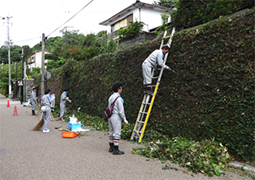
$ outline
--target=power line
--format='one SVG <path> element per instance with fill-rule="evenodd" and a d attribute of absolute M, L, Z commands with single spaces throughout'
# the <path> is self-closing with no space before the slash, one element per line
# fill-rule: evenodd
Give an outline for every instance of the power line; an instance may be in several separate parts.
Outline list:
<path fill-rule="evenodd" d="M 60 27 L 64 25 L 77 15 L 79 13 L 90 4 L 93 0 L 92 0 L 80 10 L 68 20 L 63 24 L 57 28 L 51 33 L 47 36 L 44 38 L 47 38 L 53 33 L 59 29 Z"/>
<path fill-rule="evenodd" d="M 32 38 L 20 40 L 17 40 L 15 43 L 19 42 L 20 43 L 26 42 L 32 40 L 40 38 L 38 37 L 34 37 Z"/>

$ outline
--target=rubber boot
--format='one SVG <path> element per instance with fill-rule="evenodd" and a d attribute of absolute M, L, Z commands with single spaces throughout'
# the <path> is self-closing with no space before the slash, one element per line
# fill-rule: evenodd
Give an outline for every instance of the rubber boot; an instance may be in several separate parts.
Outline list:
<path fill-rule="evenodd" d="M 32 115 L 36 115 L 34 110 L 32 110 Z"/>
<path fill-rule="evenodd" d="M 119 150 L 118 146 L 114 146 L 113 153 L 113 155 L 123 155 L 124 153 L 124 152 Z"/>
<path fill-rule="evenodd" d="M 144 86 L 144 94 L 153 95 L 152 87 L 150 86 Z"/>
<path fill-rule="evenodd" d="M 109 143 L 110 146 L 109 151 L 109 152 L 113 152 L 113 147 L 114 149 L 113 145 L 114 147 L 114 143 Z"/>

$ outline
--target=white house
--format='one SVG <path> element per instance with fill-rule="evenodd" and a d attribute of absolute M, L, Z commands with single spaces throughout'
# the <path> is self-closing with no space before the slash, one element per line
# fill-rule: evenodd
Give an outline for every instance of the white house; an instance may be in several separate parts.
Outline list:
<path fill-rule="evenodd" d="M 40 50 L 36 51 L 35 51 L 30 54 L 30 56 L 27 60 L 27 64 L 28 68 L 32 71 L 32 69 L 36 67 L 37 68 L 41 68 L 42 58 L 42 51 Z M 45 54 L 47 54 L 51 53 L 50 51 L 46 50 L 45 49 Z M 45 63 L 49 62 L 47 61 L 49 60 L 45 60 Z"/>
<path fill-rule="evenodd" d="M 172 21 L 171 20 L 171 13 L 176 9 L 172 9 L 159 6 L 145 3 L 141 2 L 139 0 L 135 0 L 137 1 L 108 19 L 98 24 L 107 26 L 110 28 L 110 32 L 113 33 L 117 32 L 120 29 L 128 26 L 128 22 L 132 21 L 136 21 L 141 22 L 144 24 L 143 31 L 150 31 L 150 30 L 162 25 L 163 23 L 162 14 L 165 13 L 165 14 L 168 18 L 168 22 Z"/>

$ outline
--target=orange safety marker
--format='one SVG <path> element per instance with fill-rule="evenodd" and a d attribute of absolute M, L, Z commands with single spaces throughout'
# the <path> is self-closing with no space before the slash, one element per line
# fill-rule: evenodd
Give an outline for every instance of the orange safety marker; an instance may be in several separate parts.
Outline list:
<path fill-rule="evenodd" d="M 7 103 L 7 107 L 10 107 L 10 104 L 8 99 Z"/>
<path fill-rule="evenodd" d="M 17 108 L 15 104 L 14 112 L 13 116 L 18 116 L 17 112 Z"/>

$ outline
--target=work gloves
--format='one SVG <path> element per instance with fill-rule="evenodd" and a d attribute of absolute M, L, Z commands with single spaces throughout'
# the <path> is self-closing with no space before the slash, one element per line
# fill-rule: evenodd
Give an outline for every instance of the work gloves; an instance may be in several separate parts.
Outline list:
<path fill-rule="evenodd" d="M 70 101 L 69 97 L 65 97 L 67 98 L 65 99 L 71 103 L 71 99 Z"/>
<path fill-rule="evenodd" d="M 166 69 L 173 72 L 174 73 L 176 73 L 174 70 L 169 67 L 166 67 Z"/>
<path fill-rule="evenodd" d="M 128 124 L 128 122 L 125 118 L 124 122 L 127 126 Z"/>

